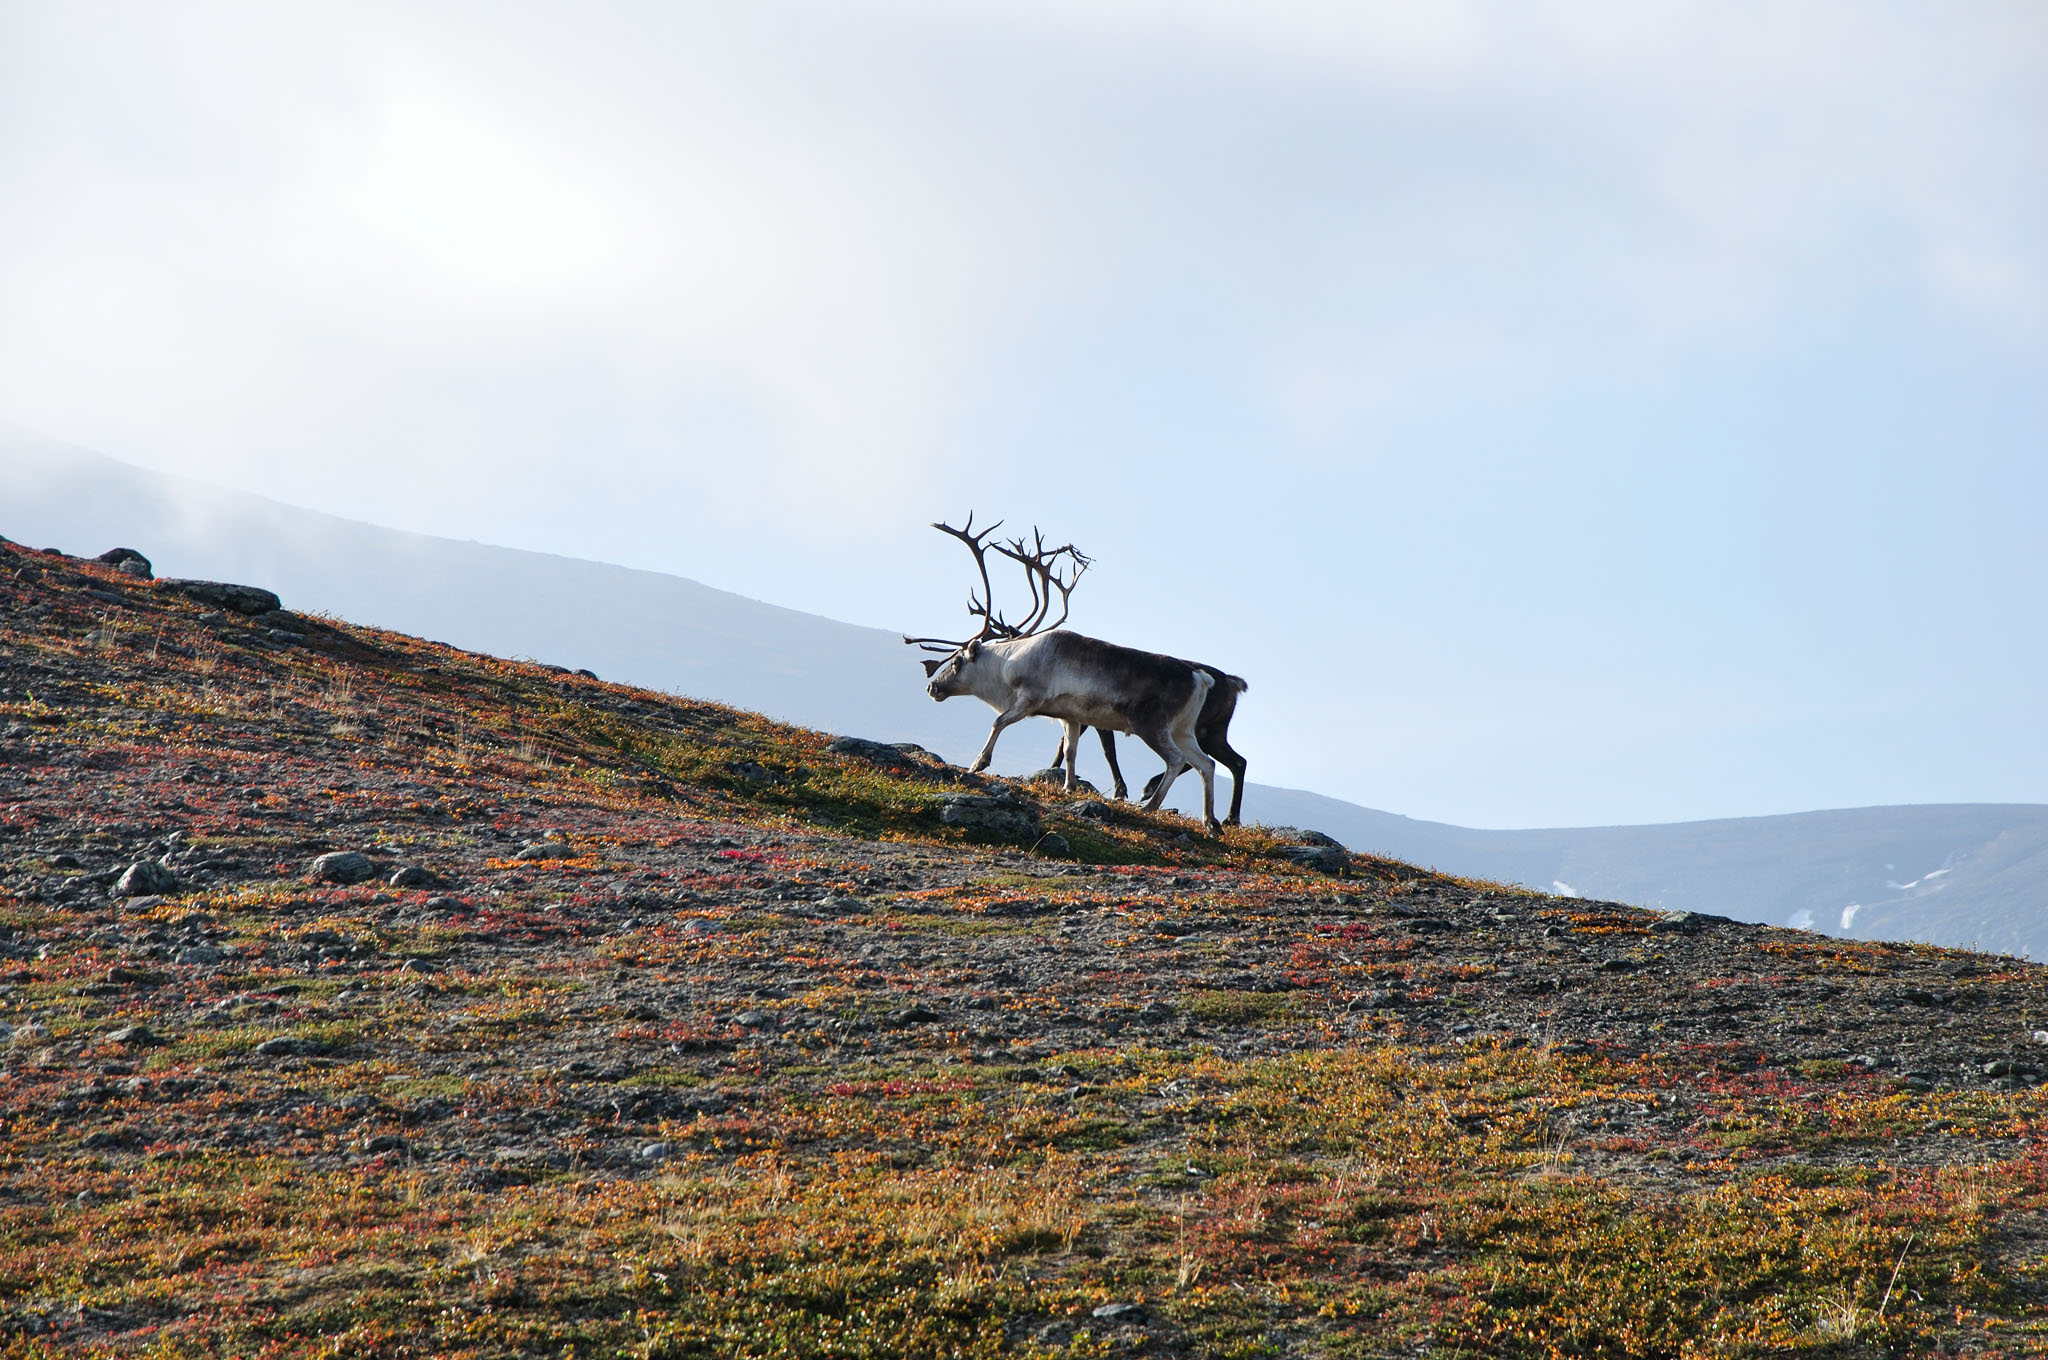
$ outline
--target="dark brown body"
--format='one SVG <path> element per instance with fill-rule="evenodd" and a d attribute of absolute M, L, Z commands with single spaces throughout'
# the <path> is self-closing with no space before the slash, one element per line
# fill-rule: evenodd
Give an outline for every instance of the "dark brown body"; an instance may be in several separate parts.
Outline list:
<path fill-rule="evenodd" d="M 1248 689 L 1247 682 L 1211 666 L 1188 663 L 1212 676 L 1213 682 L 1196 721 L 1195 734 L 1202 751 L 1229 768 L 1233 777 L 1233 793 L 1226 825 L 1239 825 L 1247 762 L 1228 742 L 1228 732 L 1238 697 Z M 1113 780 L 1115 798 L 1127 797 L 1127 787 L 1118 763 L 1113 731 L 1105 726 L 1096 728 Z M 1149 805 L 1166 775 L 1164 770 L 1149 781 L 1142 796 Z M 1059 768 L 1072 759 L 1064 736 L 1052 768 Z"/>

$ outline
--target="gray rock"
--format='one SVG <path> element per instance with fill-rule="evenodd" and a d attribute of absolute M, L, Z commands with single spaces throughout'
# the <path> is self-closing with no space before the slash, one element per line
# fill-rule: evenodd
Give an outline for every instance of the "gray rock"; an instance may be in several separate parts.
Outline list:
<path fill-rule="evenodd" d="M 1345 845 L 1333 837 L 1318 831 L 1284 826 L 1266 828 L 1274 837 L 1298 846 L 1343 850 Z"/>
<path fill-rule="evenodd" d="M 1119 1324 L 1142 1324 L 1148 1320 L 1147 1310 L 1141 1305 L 1129 1302 L 1113 1302 L 1096 1307 L 1090 1315 L 1096 1319 Z"/>
<path fill-rule="evenodd" d="M 124 1046 L 145 1047 L 159 1044 L 163 1041 L 145 1026 L 137 1024 L 124 1026 L 113 1031 L 105 1036 L 107 1042 Z"/>
<path fill-rule="evenodd" d="M 415 865 L 401 866 L 388 879 L 388 886 L 403 889 L 423 889 L 437 885 L 435 876 L 424 868 Z"/>
<path fill-rule="evenodd" d="M 901 1028 L 919 1024 L 933 1023 L 941 1018 L 937 1012 L 921 1004 L 911 1006 L 891 1013 L 887 1020 L 891 1028 Z"/>
<path fill-rule="evenodd" d="M 576 850 L 565 840 L 547 839 L 525 843 L 513 856 L 514 860 L 533 861 L 571 859 L 577 856 Z"/>
<path fill-rule="evenodd" d="M 273 1038 L 258 1044 L 254 1050 L 257 1055 L 267 1057 L 289 1057 L 317 1055 L 326 1051 L 326 1046 L 317 1041 L 299 1036 L 286 1035 Z"/>
<path fill-rule="evenodd" d="M 947 794 L 939 798 L 939 815 L 942 823 L 1012 841 L 1033 841 L 1040 835 L 1039 817 L 1035 806 L 1009 795 Z"/>
<path fill-rule="evenodd" d="M 675 1144 L 665 1142 L 651 1142 L 640 1147 L 637 1154 L 639 1159 L 646 1162 L 656 1163 L 668 1160 L 675 1154 Z"/>
<path fill-rule="evenodd" d="M 238 584 L 178 578 L 169 578 L 158 582 L 158 588 L 171 591 L 201 603 L 251 616 L 269 613 L 281 608 L 279 597 L 269 590 Z"/>
<path fill-rule="evenodd" d="M 138 861 L 128 866 L 115 883 L 114 894 L 119 897 L 130 898 L 148 895 L 158 895 L 177 891 L 179 884 L 176 875 L 166 867 L 156 861 Z"/>
<path fill-rule="evenodd" d="M 1171 1019 L 1177 1014 L 1176 1010 L 1171 1004 L 1155 999 L 1142 1008 L 1137 1013 L 1137 1018 L 1142 1021 L 1153 1023 L 1163 1022 Z"/>
<path fill-rule="evenodd" d="M 202 965 L 218 963 L 224 957 L 222 952 L 218 947 L 211 944 L 200 944 L 180 950 L 175 956 L 174 961 L 179 964 Z"/>
<path fill-rule="evenodd" d="M 1278 853 L 1285 859 L 1323 873 L 1340 876 L 1349 872 L 1350 860 L 1348 853 L 1341 847 L 1329 847 L 1317 845 L 1295 845 L 1282 848 Z"/>
<path fill-rule="evenodd" d="M 346 885 L 360 882 L 374 875 L 374 866 L 366 855 L 355 851 L 337 851 L 319 855 L 307 865 L 306 876 L 312 880 Z"/>
<path fill-rule="evenodd" d="M 1055 832 L 1042 835 L 1033 847 L 1034 852 L 1044 857 L 1062 859 L 1070 857 L 1073 853 L 1071 845 L 1064 836 Z"/>

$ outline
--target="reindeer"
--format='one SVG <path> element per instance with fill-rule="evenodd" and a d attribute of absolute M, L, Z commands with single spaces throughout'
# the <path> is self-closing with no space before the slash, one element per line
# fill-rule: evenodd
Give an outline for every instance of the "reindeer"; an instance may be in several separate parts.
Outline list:
<path fill-rule="evenodd" d="M 1196 738 L 1203 751 L 1229 768 L 1234 779 L 1230 811 L 1223 824 L 1239 826 L 1247 762 L 1228 742 L 1228 731 L 1239 695 L 1248 690 L 1248 682 L 1214 667 L 1199 663 L 1189 663 L 1211 677 L 1212 684 L 1196 723 Z M 1113 795 L 1120 799 L 1127 797 L 1127 788 L 1118 763 L 1113 732 L 1105 727 L 1096 730 L 1113 779 Z M 1077 755 L 1064 733 L 1050 768 L 1072 767 Z M 1142 795 L 1149 800 L 1166 777 L 1163 771 L 1149 779 Z"/>
<path fill-rule="evenodd" d="M 963 641 L 904 637 L 905 642 L 944 656 L 923 661 L 934 701 L 971 693 L 998 711 L 988 738 L 969 770 L 984 771 L 1003 730 L 1025 717 L 1048 716 L 1064 724 L 1063 748 L 1073 749 L 1085 727 L 1134 734 L 1163 759 L 1167 773 L 1143 806 L 1155 812 L 1177 775 L 1192 765 L 1204 781 L 1204 824 L 1212 833 L 1221 830 L 1214 813 L 1214 762 L 1197 739 L 1197 723 L 1215 681 L 1208 672 L 1177 659 L 1117 645 L 1064 630 L 1072 590 L 1091 561 L 1070 544 L 1049 550 L 1037 531 L 1030 546 L 1022 539 L 989 543 L 1001 520 L 975 533 L 971 514 L 964 529 L 938 523 L 932 526 L 962 541 L 974 556 L 981 579 L 981 594 L 969 593 L 969 614 L 982 620 L 976 635 Z M 1033 606 L 1021 623 L 1011 623 L 995 610 L 985 553 L 990 547 L 1025 568 Z M 1056 594 L 1062 607 L 1059 618 L 1046 622 Z M 1067 764 L 1065 788 L 1074 789 L 1072 761 Z M 1071 565 L 1062 576 L 1062 558 Z"/>

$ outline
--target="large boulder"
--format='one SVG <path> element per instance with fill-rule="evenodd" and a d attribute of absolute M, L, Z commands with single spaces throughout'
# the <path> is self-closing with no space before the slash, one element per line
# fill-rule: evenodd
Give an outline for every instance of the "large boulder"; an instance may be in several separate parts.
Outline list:
<path fill-rule="evenodd" d="M 941 796 L 938 802 L 940 821 L 946 825 L 955 826 L 999 840 L 1015 842 L 1031 842 L 1041 834 L 1039 814 L 1035 806 L 1026 801 L 1007 794 L 988 795 L 956 793 Z"/>
<path fill-rule="evenodd" d="M 1342 876 L 1351 872 L 1351 858 L 1345 847 L 1333 837 L 1318 831 L 1287 827 L 1269 828 L 1272 834 L 1282 840 L 1292 842 L 1278 852 L 1283 858 L 1323 873 Z"/>
<path fill-rule="evenodd" d="M 153 577 L 153 569 L 150 560 L 138 551 L 131 548 L 117 547 L 99 555 L 95 560 L 114 567 L 127 575 L 146 580 Z"/>
<path fill-rule="evenodd" d="M 251 616 L 270 613 L 281 609 L 281 601 L 275 593 L 261 588 L 238 584 L 177 578 L 169 578 L 157 582 L 159 588 L 177 593 L 201 603 Z"/>

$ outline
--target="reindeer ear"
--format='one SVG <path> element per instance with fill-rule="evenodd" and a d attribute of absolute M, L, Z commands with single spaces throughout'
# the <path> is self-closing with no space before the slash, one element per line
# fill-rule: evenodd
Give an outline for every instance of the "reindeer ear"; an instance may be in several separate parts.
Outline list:
<path fill-rule="evenodd" d="M 968 660 L 972 660 L 979 656 L 981 649 L 981 643 L 979 639 L 969 640 L 963 650 L 963 655 Z"/>
<path fill-rule="evenodd" d="M 923 659 L 922 664 L 928 678 L 933 677 L 942 664 L 940 661 L 932 659 Z"/>

